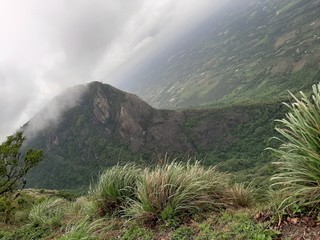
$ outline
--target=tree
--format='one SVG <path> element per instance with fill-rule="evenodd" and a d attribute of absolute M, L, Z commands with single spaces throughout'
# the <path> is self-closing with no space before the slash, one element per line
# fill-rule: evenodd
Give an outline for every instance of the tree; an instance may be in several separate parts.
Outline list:
<path fill-rule="evenodd" d="M 24 177 L 29 170 L 40 162 L 43 158 L 43 154 L 42 150 L 28 149 L 22 152 L 21 147 L 26 138 L 24 137 L 22 132 L 18 132 L 13 135 L 7 137 L 6 141 L 0 145 L 0 195 L 18 188 L 25 185 L 26 181 Z"/>

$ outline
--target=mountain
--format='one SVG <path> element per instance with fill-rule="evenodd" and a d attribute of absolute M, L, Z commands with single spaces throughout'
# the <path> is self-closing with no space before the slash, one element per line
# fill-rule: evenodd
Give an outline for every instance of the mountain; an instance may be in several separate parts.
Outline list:
<path fill-rule="evenodd" d="M 193 106 L 216 104 L 226 104 L 238 102 L 267 101 L 272 98 L 280 99 L 287 96 L 287 90 L 294 92 L 301 90 L 307 91 L 311 90 L 311 85 L 320 81 L 320 19 L 319 15 L 320 7 L 320 0 L 240 0 L 233 1 L 207 19 L 195 29 L 192 29 L 180 39 L 135 67 L 123 80 L 122 84 L 116 85 L 123 89 L 135 93 L 153 106 L 163 108 L 181 108 Z"/>
<path fill-rule="evenodd" d="M 201 158 L 204 164 L 220 164 L 221 169 L 231 171 L 246 170 L 246 177 L 250 176 L 248 169 L 252 170 L 253 175 L 257 174 L 255 169 L 271 161 L 271 156 L 264 151 L 268 140 L 274 133 L 273 119 L 281 117 L 283 112 L 282 105 L 277 103 L 233 106 L 222 108 L 178 111 L 154 109 L 135 95 L 121 91 L 109 85 L 98 82 L 94 82 L 86 85 L 80 85 L 67 90 L 57 97 L 23 127 L 28 138 L 27 147 L 42 148 L 45 153 L 45 159 L 28 174 L 28 186 L 40 188 L 74 189 L 88 187 L 89 183 L 105 168 L 121 162 L 136 162 L 148 164 L 158 161 L 158 157 L 168 153 L 172 156 L 179 156 L 185 159 L 192 156 Z"/>

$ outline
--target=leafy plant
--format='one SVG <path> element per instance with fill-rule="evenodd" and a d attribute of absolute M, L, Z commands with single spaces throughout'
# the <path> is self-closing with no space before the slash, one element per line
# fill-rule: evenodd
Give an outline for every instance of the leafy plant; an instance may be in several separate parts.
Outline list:
<path fill-rule="evenodd" d="M 20 186 L 24 187 L 26 183 L 25 179 L 23 179 L 28 171 L 34 166 L 38 164 L 43 158 L 43 152 L 40 150 L 28 149 L 23 156 L 21 152 L 21 147 L 26 138 L 24 137 L 22 132 L 18 132 L 13 135 L 6 138 L 8 139 L 0 145 L 0 195 L 13 190 Z"/>
<path fill-rule="evenodd" d="M 281 161 L 275 163 L 279 166 L 279 170 L 272 178 L 273 186 L 280 186 L 282 190 L 291 193 L 280 205 L 281 209 L 287 207 L 293 204 L 306 205 L 312 206 L 320 204 L 320 189 L 319 185 L 320 179 L 320 140 L 319 136 L 320 130 L 320 84 L 313 86 L 313 93 L 310 99 L 301 91 L 301 100 L 291 94 L 294 102 L 286 105 L 289 109 L 289 111 L 284 119 L 278 121 L 281 125 L 275 129 L 283 136 L 282 145 L 277 149 L 271 149 Z"/>

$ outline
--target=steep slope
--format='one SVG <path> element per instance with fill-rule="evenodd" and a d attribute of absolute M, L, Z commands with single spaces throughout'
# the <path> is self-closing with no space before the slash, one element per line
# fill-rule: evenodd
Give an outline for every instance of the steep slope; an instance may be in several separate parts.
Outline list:
<path fill-rule="evenodd" d="M 169 153 L 175 156 L 199 156 L 204 159 L 204 164 L 216 164 L 220 163 L 223 170 L 236 171 L 254 167 L 270 161 L 270 155 L 263 152 L 267 140 L 273 133 L 273 119 L 280 116 L 282 111 L 278 104 L 233 106 L 225 108 L 206 110 L 188 110 L 184 111 L 156 110 L 134 95 L 120 91 L 108 85 L 96 82 L 85 85 L 81 85 L 66 91 L 61 95 L 57 97 L 43 110 L 36 115 L 24 128 L 28 138 L 27 146 L 45 149 L 45 160 L 32 170 L 28 177 L 28 185 L 34 187 L 59 188 L 73 188 L 86 187 L 102 170 L 119 162 L 130 162 L 151 163 L 157 160 L 159 155 Z M 57 106 L 61 106 L 76 93 L 78 99 L 60 111 L 59 119 L 48 121 L 48 117 L 53 115 L 50 111 L 52 107 L 57 114 Z M 50 122 L 44 127 L 42 121 Z M 41 128 L 34 127 L 42 124 Z"/>
<path fill-rule="evenodd" d="M 201 25 L 191 31 L 176 43 L 165 49 L 161 53 L 155 54 L 130 73 L 130 79 L 125 79 L 120 88 L 136 93 L 153 106 L 164 108 L 180 108 L 202 104 L 265 100 L 272 98 L 282 98 L 287 95 L 287 90 L 295 91 L 302 90 L 309 91 L 313 83 L 320 82 L 320 19 L 319 15 L 320 5 L 320 0 L 265 0 L 241 0 L 233 2 L 207 20 Z"/>

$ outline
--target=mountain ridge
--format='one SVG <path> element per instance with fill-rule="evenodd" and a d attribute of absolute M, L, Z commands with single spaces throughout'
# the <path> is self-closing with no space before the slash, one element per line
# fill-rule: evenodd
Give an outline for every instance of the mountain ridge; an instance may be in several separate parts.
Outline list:
<path fill-rule="evenodd" d="M 62 113 L 61 118 L 56 124 L 51 124 L 28 140 L 28 147 L 44 149 L 46 159 L 31 171 L 28 177 L 28 185 L 34 187 L 59 188 L 67 188 L 84 187 L 104 169 L 120 162 L 138 162 L 144 164 L 149 164 L 160 155 L 168 153 L 174 156 L 197 157 L 205 157 L 204 164 L 217 164 L 235 158 L 249 158 L 253 151 L 245 153 L 242 142 L 249 141 L 257 141 L 257 146 L 263 149 L 258 150 L 256 157 L 243 164 L 242 169 L 254 162 L 266 161 L 271 158 L 259 159 L 265 147 L 262 143 L 267 141 L 272 131 L 273 119 L 280 114 L 278 106 L 273 104 L 260 106 L 248 105 L 217 109 L 159 110 L 153 108 L 135 95 L 124 92 L 108 85 L 97 82 L 86 84 L 86 89 L 77 104 Z M 262 119 L 268 122 L 268 128 L 260 130 L 260 138 L 255 140 L 249 135 L 243 137 L 243 131 L 257 131 L 246 126 L 262 120 L 252 113 L 263 115 Z M 64 98 L 60 94 L 59 98 Z"/>

